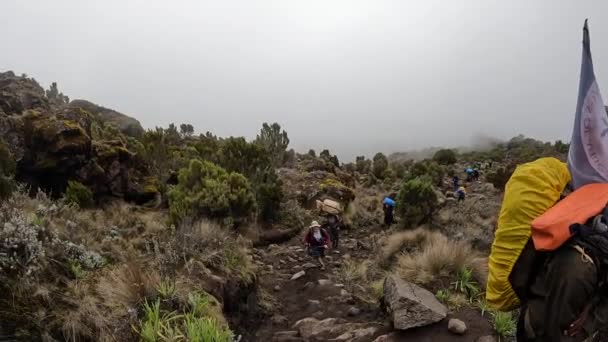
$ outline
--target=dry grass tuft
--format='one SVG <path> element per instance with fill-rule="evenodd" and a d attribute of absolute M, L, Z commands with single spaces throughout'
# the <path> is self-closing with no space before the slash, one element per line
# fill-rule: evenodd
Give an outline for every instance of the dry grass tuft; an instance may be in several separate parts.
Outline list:
<path fill-rule="evenodd" d="M 414 230 L 404 231 L 398 232 L 383 238 L 378 242 L 381 247 L 378 259 L 379 264 L 383 267 L 388 267 L 397 258 L 400 253 L 404 252 L 413 253 L 419 251 L 429 241 L 440 239 L 442 235 L 437 232 L 433 232 L 421 227 Z"/>
<path fill-rule="evenodd" d="M 440 288 L 447 287 L 456 277 L 458 271 L 466 268 L 471 269 L 478 284 L 485 285 L 487 274 L 487 259 L 482 257 L 465 242 L 450 240 L 442 234 L 420 228 L 413 231 L 398 233 L 388 237 L 388 242 L 384 245 L 380 258 L 386 263 L 397 255 L 397 259 L 394 271 L 404 279 L 422 285 L 440 285 Z"/>
<path fill-rule="evenodd" d="M 108 307 L 126 312 L 134 309 L 141 305 L 147 299 L 156 298 L 158 294 L 158 286 L 160 282 L 160 275 L 154 270 L 149 268 L 144 270 L 142 265 L 135 261 L 130 262 L 130 263 L 108 272 L 105 276 L 100 278 L 97 289 L 101 297 L 105 299 L 105 303 Z"/>

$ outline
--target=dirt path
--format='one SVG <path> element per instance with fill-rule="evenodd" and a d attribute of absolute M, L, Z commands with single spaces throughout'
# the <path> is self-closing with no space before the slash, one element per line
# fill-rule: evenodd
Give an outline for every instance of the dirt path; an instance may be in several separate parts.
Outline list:
<path fill-rule="evenodd" d="M 330 251 L 326 260 L 326 271 L 321 271 L 306 253 L 298 238 L 293 239 L 285 244 L 256 249 L 254 259 L 261 269 L 260 280 L 262 288 L 276 299 L 274 315 L 264 321 L 250 341 L 265 341 L 288 342 L 309 341 L 296 334 L 292 325 L 302 319 L 313 317 L 319 320 L 330 319 L 340 319 L 340 323 L 361 323 L 379 328 L 376 332 L 361 339 L 347 339 L 343 341 L 372 341 L 377 337 L 391 332 L 390 324 L 378 303 L 368 302 L 356 296 L 351 295 L 345 288 L 340 275 L 340 268 L 346 259 L 356 262 L 362 262 L 368 259 L 371 251 L 357 243 L 363 232 L 354 232 L 349 235 L 343 233 L 339 252 Z M 456 336 L 447 331 L 447 319 L 438 324 L 397 334 L 390 341 L 427 341 L 432 342 L 455 341 L 476 341 L 480 336 L 492 335 L 492 329 L 488 321 L 476 311 L 469 308 L 464 308 L 448 316 L 461 319 L 467 324 L 469 331 L 465 336 Z M 292 280 L 293 275 L 301 271 L 306 273 L 300 278 Z M 315 339 L 319 341 L 326 339 Z"/>

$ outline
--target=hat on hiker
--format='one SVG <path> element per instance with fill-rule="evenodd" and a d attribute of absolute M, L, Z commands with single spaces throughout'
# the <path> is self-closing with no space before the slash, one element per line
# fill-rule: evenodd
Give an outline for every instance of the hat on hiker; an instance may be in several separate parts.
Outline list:
<path fill-rule="evenodd" d="M 312 221 L 311 225 L 308 227 L 312 229 L 313 228 L 319 228 L 322 226 L 316 221 Z"/>

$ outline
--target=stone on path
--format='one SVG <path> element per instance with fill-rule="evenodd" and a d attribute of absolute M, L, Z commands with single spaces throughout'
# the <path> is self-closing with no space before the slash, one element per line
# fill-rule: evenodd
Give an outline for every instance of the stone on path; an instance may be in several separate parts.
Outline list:
<path fill-rule="evenodd" d="M 320 286 L 324 286 L 331 285 L 332 283 L 332 281 L 328 279 L 320 279 L 319 278 L 318 283 Z"/>
<path fill-rule="evenodd" d="M 283 331 L 279 332 L 276 332 L 273 336 L 272 341 L 275 342 L 293 342 L 304 341 L 298 336 L 300 332 L 296 331 Z"/>
<path fill-rule="evenodd" d="M 280 285 L 276 285 L 274 288 L 274 291 L 279 292 L 281 290 L 281 286 Z"/>
<path fill-rule="evenodd" d="M 318 265 L 309 262 L 302 265 L 302 268 L 306 269 L 305 270 L 313 268 L 316 268 L 317 266 Z"/>
<path fill-rule="evenodd" d="M 295 273 L 291 278 L 290 280 L 296 280 L 303 277 L 306 273 L 305 271 L 302 271 Z"/>
<path fill-rule="evenodd" d="M 453 318 L 449 320 L 448 325 L 448 330 L 453 333 L 455 334 L 462 335 L 466 333 L 467 329 L 467 328 L 466 324 L 462 321 L 458 319 Z"/>
<path fill-rule="evenodd" d="M 370 341 L 382 326 L 376 323 L 351 323 L 343 319 L 335 318 L 328 318 L 321 320 L 312 317 L 308 317 L 298 321 L 294 324 L 293 328 L 298 330 L 301 336 L 304 340 L 325 341 L 339 341 L 362 342 Z"/>
<path fill-rule="evenodd" d="M 384 302 L 393 322 L 394 329 L 405 330 L 417 327 L 425 326 L 440 321 L 446 317 L 447 313 L 447 308 L 437 300 L 435 296 L 430 292 L 418 286 L 391 275 L 386 278 L 384 284 Z"/>
<path fill-rule="evenodd" d="M 476 342 L 495 342 L 497 341 L 495 337 L 491 335 L 486 335 L 488 336 L 483 336 L 477 339 Z"/>
<path fill-rule="evenodd" d="M 361 310 L 358 308 L 353 306 L 349 308 L 347 313 L 349 317 L 350 316 L 356 316 L 360 314 Z"/>

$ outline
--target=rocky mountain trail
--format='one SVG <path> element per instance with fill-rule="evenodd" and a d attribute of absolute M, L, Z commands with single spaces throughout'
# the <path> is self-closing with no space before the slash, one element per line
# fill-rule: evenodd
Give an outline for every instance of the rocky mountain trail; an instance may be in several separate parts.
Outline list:
<path fill-rule="evenodd" d="M 254 262 L 260 270 L 259 277 L 261 289 L 274 298 L 274 310 L 270 317 L 264 320 L 251 340 L 258 341 L 296 342 L 319 341 L 407 341 L 411 340 L 441 342 L 446 341 L 474 341 L 485 336 L 492 336 L 493 330 L 487 317 L 482 317 L 478 310 L 465 306 L 455 310 L 449 310 L 437 301 L 434 294 L 411 284 L 419 290 L 412 292 L 412 299 L 424 292 L 439 312 L 432 321 L 425 320 L 421 307 L 406 307 L 404 312 L 413 323 L 407 330 L 393 330 L 399 326 L 385 310 L 387 295 L 385 288 L 384 306 L 380 300 L 370 300 L 369 290 L 358 284 L 345 284 L 343 272 L 348 265 L 370 262 L 375 254 L 370 236 L 381 236 L 386 234 L 380 226 L 370 230 L 344 231 L 338 250 L 329 250 L 325 259 L 326 270 L 320 270 L 318 264 L 307 255 L 299 236 L 283 244 L 275 244 L 254 249 L 253 256 Z M 404 303 L 404 294 L 397 294 L 394 298 L 394 303 Z"/>

